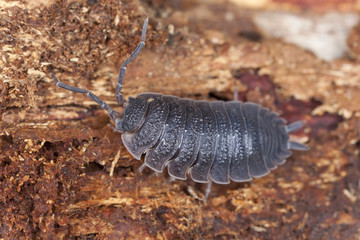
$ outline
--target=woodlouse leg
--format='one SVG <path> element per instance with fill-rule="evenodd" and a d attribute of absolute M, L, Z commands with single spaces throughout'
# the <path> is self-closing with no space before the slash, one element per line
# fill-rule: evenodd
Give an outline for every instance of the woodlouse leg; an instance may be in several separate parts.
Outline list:
<path fill-rule="evenodd" d="M 168 183 L 169 182 L 170 183 L 176 181 L 177 179 L 171 176 L 170 175 Z"/>
<path fill-rule="evenodd" d="M 135 58 L 140 52 L 145 45 L 146 31 L 148 23 L 148 19 L 147 17 L 143 25 L 142 32 L 141 42 L 138 44 L 136 48 L 132 53 L 128 59 L 124 60 L 120 68 L 120 72 L 118 77 L 118 81 L 116 87 L 116 98 L 119 105 L 121 106 L 123 105 L 125 101 L 121 93 L 123 87 L 122 86 L 123 81 L 126 70 L 126 66 L 132 61 L 135 59 Z"/>
<path fill-rule="evenodd" d="M 145 168 L 148 167 L 146 163 L 143 163 L 137 170 L 138 173 L 142 173 Z M 150 175 L 155 175 L 153 176 L 158 177 L 159 175 L 159 173 L 158 172 L 154 172 Z"/>
<path fill-rule="evenodd" d="M 188 185 L 187 187 L 187 191 L 189 195 L 193 197 L 194 199 L 199 200 L 203 200 L 203 197 L 205 196 L 201 195 L 199 197 L 199 191 L 196 190 L 194 186 Z"/>
<path fill-rule="evenodd" d="M 110 106 L 94 94 L 91 92 L 87 90 L 71 86 L 68 85 L 64 83 L 59 80 L 51 73 L 50 76 L 52 77 L 56 84 L 56 86 L 63 88 L 70 91 L 86 94 L 86 96 L 98 104 L 102 108 L 107 111 L 110 118 L 115 122 L 116 122 L 116 120 L 120 119 L 120 115 L 117 111 L 113 110 Z"/>
<path fill-rule="evenodd" d="M 144 162 L 137 170 L 138 173 L 142 173 L 143 171 L 147 166 Z"/>
<path fill-rule="evenodd" d="M 211 190 L 212 182 L 210 179 L 209 181 L 206 188 L 205 193 L 205 195 L 203 200 L 205 203 L 209 195 Z"/>

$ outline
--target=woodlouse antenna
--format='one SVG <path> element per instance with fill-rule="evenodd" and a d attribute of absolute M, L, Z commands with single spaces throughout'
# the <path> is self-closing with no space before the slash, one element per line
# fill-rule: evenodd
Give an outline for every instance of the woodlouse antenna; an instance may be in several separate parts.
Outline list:
<path fill-rule="evenodd" d="M 123 97 L 121 92 L 123 88 L 122 85 L 125 73 L 126 73 L 126 67 L 129 63 L 135 59 L 135 58 L 140 52 L 145 45 L 146 33 L 147 26 L 148 24 L 148 19 L 150 18 L 146 18 L 143 25 L 142 32 L 141 42 L 138 44 L 136 48 L 132 53 L 129 58 L 130 59 L 125 59 L 120 68 L 120 72 L 118 77 L 118 81 L 116 87 L 116 98 L 119 105 L 122 106 L 126 101 Z"/>
<path fill-rule="evenodd" d="M 107 103 L 102 100 L 93 93 L 87 90 L 70 86 L 60 81 L 51 73 L 50 76 L 52 77 L 56 84 L 56 86 L 63 88 L 70 91 L 86 94 L 86 96 L 97 103 L 102 108 L 107 111 L 109 116 L 114 122 L 118 121 L 121 117 L 119 113 L 111 108 Z"/>
<path fill-rule="evenodd" d="M 143 24 L 141 42 L 137 46 L 128 59 L 125 59 L 120 68 L 120 71 L 116 88 L 116 99 L 121 107 L 126 102 L 121 93 L 123 79 L 126 71 L 126 67 L 129 63 L 135 59 L 135 58 L 140 52 L 145 45 L 146 31 L 148 23 L 148 19 L 147 17 Z M 57 86 L 73 92 L 83 93 L 92 100 L 94 101 L 100 106 L 107 111 L 111 119 L 115 122 L 115 127 L 117 122 L 121 119 L 121 115 L 116 111 L 111 108 L 107 103 L 102 100 L 97 96 L 91 92 L 87 90 L 71 86 L 68 85 L 60 81 L 51 73 L 50 75 L 55 82 Z"/>

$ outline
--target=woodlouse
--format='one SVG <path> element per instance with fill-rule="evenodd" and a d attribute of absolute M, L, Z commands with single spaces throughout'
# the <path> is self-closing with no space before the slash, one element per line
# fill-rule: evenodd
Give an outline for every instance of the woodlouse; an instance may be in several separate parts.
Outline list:
<path fill-rule="evenodd" d="M 119 105 L 124 107 L 123 115 L 117 112 L 91 92 L 64 84 L 51 74 L 57 86 L 68 90 L 85 94 L 108 112 L 110 118 L 114 121 L 116 131 L 121 132 L 123 143 L 132 156 L 139 160 L 145 155 L 144 164 L 155 171 L 161 173 L 166 165 L 171 176 L 177 179 L 185 180 L 188 172 L 194 182 L 228 184 L 232 180 L 236 182 L 242 182 L 261 177 L 285 162 L 285 159 L 291 155 L 291 149 L 300 150 L 307 150 L 306 146 L 289 140 L 289 134 L 303 126 L 301 120 L 286 126 L 286 121 L 273 112 L 254 103 L 249 102 L 231 101 L 227 102 L 219 101 L 210 102 L 198 101 L 153 93 L 142 93 L 126 101 L 121 94 L 123 80 L 126 70 L 126 66 L 138 55 L 145 44 L 146 31 L 148 20 L 147 18 L 143 25 L 141 41 L 129 58 L 122 63 L 116 88 L 116 98 Z"/>

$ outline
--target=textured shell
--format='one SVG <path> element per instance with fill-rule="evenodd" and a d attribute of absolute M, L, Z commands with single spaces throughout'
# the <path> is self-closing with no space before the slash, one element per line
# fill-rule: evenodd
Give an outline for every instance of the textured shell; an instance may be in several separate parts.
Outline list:
<path fill-rule="evenodd" d="M 169 173 L 173 178 L 185 180 L 188 172 L 195 182 L 205 183 L 210 180 L 216 183 L 223 184 L 229 183 L 230 179 L 237 182 L 249 181 L 253 178 L 258 178 L 268 174 L 271 170 L 284 163 L 286 158 L 291 155 L 288 142 L 289 138 L 284 120 L 279 118 L 277 114 L 257 104 L 247 102 L 231 101 L 227 102 L 219 101 L 212 102 L 198 101 L 153 93 L 142 93 L 132 100 L 125 109 L 123 118 L 127 126 L 131 126 L 132 131 L 126 131 L 122 136 L 123 143 L 131 154 L 137 159 L 141 159 L 142 155 L 145 154 L 145 165 L 154 170 L 161 173 L 166 165 Z"/>

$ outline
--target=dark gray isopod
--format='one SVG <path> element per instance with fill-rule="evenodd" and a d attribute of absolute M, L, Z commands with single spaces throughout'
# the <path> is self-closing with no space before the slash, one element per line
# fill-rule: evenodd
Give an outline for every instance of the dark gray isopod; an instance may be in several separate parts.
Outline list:
<path fill-rule="evenodd" d="M 51 75 L 58 86 L 71 91 L 84 93 L 108 112 L 109 116 L 114 122 L 117 131 L 122 133 L 122 140 L 127 149 L 137 160 L 144 156 L 144 164 L 155 171 L 160 172 L 167 166 L 169 174 L 176 179 L 186 180 L 188 172 L 195 182 L 227 184 L 232 180 L 236 182 L 243 182 L 266 175 L 278 166 L 284 163 L 286 158 L 291 155 L 291 149 L 300 150 L 308 150 L 306 146 L 289 140 L 289 133 L 302 127 L 302 122 L 295 122 L 289 125 L 275 113 L 254 103 L 234 101 L 227 102 L 219 101 L 212 102 L 198 101 L 153 93 L 142 93 L 126 101 L 121 94 L 123 79 L 126 71 L 126 67 L 139 53 L 144 46 L 148 19 L 145 20 L 142 31 L 142 40 L 130 57 L 122 63 L 116 90 L 116 98 L 120 106 L 125 107 L 122 115 L 110 108 L 107 104 L 92 93 L 86 90 L 69 86 L 59 81 L 55 76 Z"/>

